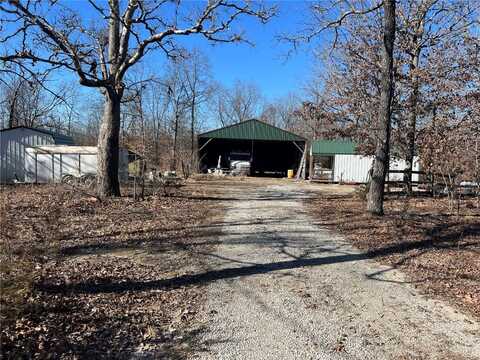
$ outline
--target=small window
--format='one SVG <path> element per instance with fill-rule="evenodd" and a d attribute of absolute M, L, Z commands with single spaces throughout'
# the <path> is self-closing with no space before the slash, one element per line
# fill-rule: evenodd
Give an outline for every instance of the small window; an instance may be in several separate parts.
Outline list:
<path fill-rule="evenodd" d="M 322 169 L 333 169 L 333 156 L 318 156 L 317 158 L 316 156 L 315 162 L 317 166 L 318 167 Z"/>

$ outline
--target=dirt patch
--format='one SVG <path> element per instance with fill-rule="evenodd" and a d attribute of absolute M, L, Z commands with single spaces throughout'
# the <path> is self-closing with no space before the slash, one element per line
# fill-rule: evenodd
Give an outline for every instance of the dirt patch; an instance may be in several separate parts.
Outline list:
<path fill-rule="evenodd" d="M 308 207 L 321 226 L 327 226 L 338 231 L 359 248 L 366 251 L 369 255 L 404 271 L 409 275 L 411 283 L 425 293 L 442 298 L 480 317 L 480 211 L 473 202 L 464 201 L 460 210 L 461 216 L 449 215 L 446 200 L 425 197 L 410 199 L 392 195 L 387 198 L 385 205 L 386 216 L 380 218 L 365 214 L 365 203 L 351 195 L 347 196 L 320 194 L 315 198 L 307 201 Z"/>
<path fill-rule="evenodd" d="M 200 286 L 178 287 L 161 286 L 161 281 L 202 269 L 205 265 L 202 257 L 195 256 L 196 251 L 208 249 L 211 245 L 204 241 L 209 232 L 208 223 L 220 215 L 221 206 L 214 202 L 200 183 L 193 182 L 184 187 L 178 196 L 166 198 L 148 197 L 139 202 L 127 197 L 101 202 L 87 195 L 75 193 L 60 186 L 5 187 L 2 192 L 2 295 L 1 300 L 2 314 L 1 345 L 3 358 L 18 358 L 23 356 L 35 358 L 131 358 L 132 356 L 182 358 L 190 351 L 191 343 L 198 332 L 194 318 L 205 297 Z"/>

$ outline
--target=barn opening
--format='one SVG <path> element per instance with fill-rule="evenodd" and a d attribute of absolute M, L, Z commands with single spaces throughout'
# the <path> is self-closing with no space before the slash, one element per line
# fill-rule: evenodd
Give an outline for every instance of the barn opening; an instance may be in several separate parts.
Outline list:
<path fill-rule="evenodd" d="M 199 170 L 205 173 L 209 170 L 219 168 L 227 172 L 245 169 L 245 175 L 256 176 L 286 176 L 289 169 L 297 171 L 305 148 L 306 139 L 293 133 L 252 118 L 251 120 L 214 130 L 198 135 L 198 148 Z"/>

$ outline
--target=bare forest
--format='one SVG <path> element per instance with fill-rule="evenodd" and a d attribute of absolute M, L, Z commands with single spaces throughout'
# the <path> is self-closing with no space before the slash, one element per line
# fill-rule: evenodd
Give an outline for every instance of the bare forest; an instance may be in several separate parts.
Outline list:
<path fill-rule="evenodd" d="M 214 0 L 204 1 L 118 0 L 77 2 L 28 0 L 0 0 L 0 131 L 23 127 L 46 130 L 72 138 L 75 145 L 96 148 L 96 172 L 88 182 L 32 183 L 17 181 L 0 185 L 0 353 L 4 359 L 171 358 L 236 358 L 245 349 L 256 349 L 248 326 L 265 329 L 273 323 L 268 312 L 279 314 L 274 304 L 296 304 L 291 313 L 312 323 L 329 315 L 340 333 L 349 327 L 350 311 L 339 299 L 358 290 L 384 296 L 396 285 L 402 307 L 357 298 L 362 307 L 398 315 L 393 326 L 379 314 L 376 340 L 360 338 L 363 330 L 331 338 L 311 332 L 313 353 L 302 345 L 303 356 L 374 358 L 389 340 L 403 345 L 385 351 L 393 358 L 471 359 L 480 354 L 479 344 L 468 344 L 469 336 L 480 336 L 480 88 L 480 4 L 474 0 L 335 0 L 304 2 Z M 289 145 L 300 152 L 296 178 L 266 179 L 231 175 L 230 169 L 221 169 L 222 152 L 216 168 L 201 169 L 202 134 L 211 130 L 243 124 L 254 119 L 304 140 L 303 149 L 293 140 Z M 313 142 L 326 140 L 355 143 L 355 154 L 372 160 L 366 182 L 317 183 L 312 181 Z M 440 329 L 451 342 L 447 353 L 434 344 L 440 339 L 417 309 L 441 318 L 441 311 L 416 294 L 443 302 L 455 330 Z M 295 359 L 297 327 L 285 319 L 285 353 L 275 353 L 276 358 Z M 405 273 L 405 280 L 356 279 L 346 265 L 366 274 Z M 120 180 L 121 150 L 128 150 L 127 180 Z M 260 339 L 267 345 L 256 353 L 277 348 L 275 339 Z M 432 344 L 412 340 L 417 327 Z M 390 170 L 394 158 L 404 162 L 405 169 Z M 240 338 L 213 338 L 233 330 Z M 258 59 L 249 59 L 247 49 L 258 49 Z M 266 80 L 269 66 L 282 69 Z M 389 181 L 392 174 L 402 175 L 399 181 Z M 253 165 L 253 137 L 249 156 Z M 348 239 L 348 248 L 337 236 Z M 275 160 L 281 154 L 265 154 Z M 253 310 L 236 314 L 242 307 Z"/>

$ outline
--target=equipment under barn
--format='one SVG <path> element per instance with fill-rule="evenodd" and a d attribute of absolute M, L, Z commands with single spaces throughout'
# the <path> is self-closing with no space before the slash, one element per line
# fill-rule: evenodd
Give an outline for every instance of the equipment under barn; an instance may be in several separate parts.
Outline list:
<path fill-rule="evenodd" d="M 365 183 L 368 181 L 369 171 L 371 169 L 374 157 L 356 154 L 356 145 L 353 141 L 337 140 L 316 140 L 312 142 L 310 149 L 310 180 L 316 180 L 332 182 Z M 407 166 L 405 160 L 393 158 L 390 162 L 390 170 L 404 170 Z M 387 180 L 392 181 L 403 181 L 403 173 L 391 173 Z M 413 171 L 419 172 L 419 162 L 416 156 L 414 162 Z M 412 181 L 419 181 L 419 174 L 412 174 Z"/>
<path fill-rule="evenodd" d="M 61 182 L 64 175 L 72 175 L 75 177 L 79 177 L 83 175 L 95 175 L 97 171 L 97 146 L 54 146 L 45 146 L 29 147 L 25 149 L 25 182 L 38 183 Z M 124 149 L 120 149 L 119 160 L 119 179 L 123 181 L 128 180 L 128 151 Z"/>
<path fill-rule="evenodd" d="M 4 183 L 21 182 L 25 181 L 25 148 L 30 146 L 47 145 L 73 145 L 73 139 L 69 136 L 64 135 L 42 129 L 19 126 L 20 127 L 9 128 L 0 130 L 0 183 Z"/>
<path fill-rule="evenodd" d="M 250 120 L 204 133 L 198 136 L 199 171 L 206 173 L 208 169 L 219 168 L 228 172 L 240 167 L 247 170 L 247 174 L 254 176 L 286 176 L 289 169 L 297 171 L 305 148 L 305 138 L 255 119 Z"/>

